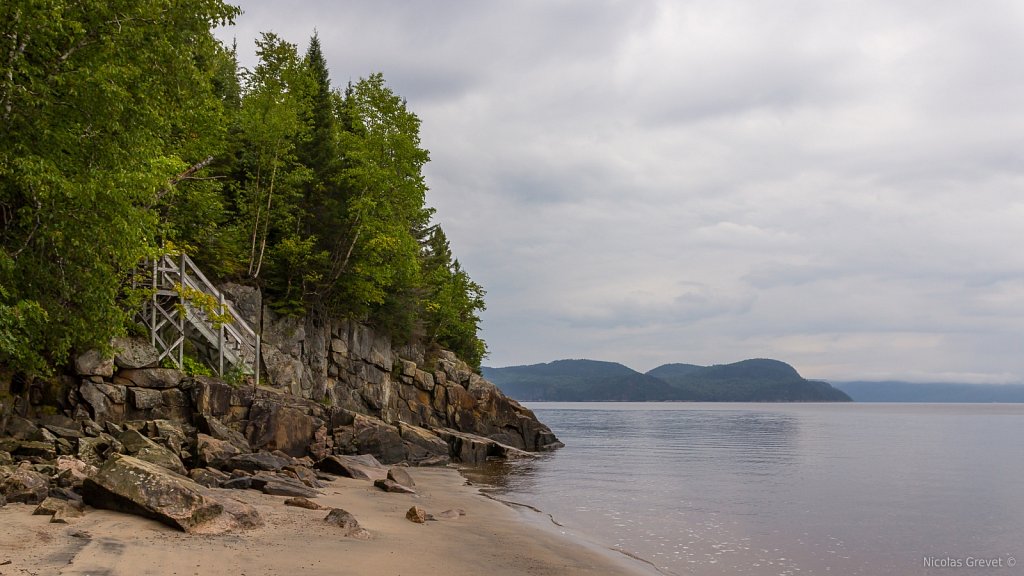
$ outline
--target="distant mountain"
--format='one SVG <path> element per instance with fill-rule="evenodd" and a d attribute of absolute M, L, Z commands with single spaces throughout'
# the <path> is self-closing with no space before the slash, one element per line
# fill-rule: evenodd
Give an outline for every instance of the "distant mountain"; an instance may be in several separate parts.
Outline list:
<path fill-rule="evenodd" d="M 840 402 L 851 401 L 850 397 L 825 382 L 806 380 L 790 365 L 780 361 L 768 359 L 750 359 L 731 364 L 702 367 L 686 364 L 668 364 L 649 371 L 647 375 L 661 379 L 673 387 L 677 394 L 677 399 L 693 401 L 742 402 Z"/>
<path fill-rule="evenodd" d="M 833 386 L 845 392 L 857 402 L 923 402 L 946 403 L 1024 403 L 1024 385 L 999 385 L 940 383 L 914 383 L 899 381 L 847 381 L 845 382 L 832 382 Z"/>
<path fill-rule="evenodd" d="M 530 401 L 651 401 L 668 399 L 673 392 L 670 386 L 659 379 L 644 375 L 618 363 L 589 360 L 559 360 L 552 363 L 500 368 L 482 367 L 482 375 L 495 384 L 507 395 L 517 400 Z"/>
<path fill-rule="evenodd" d="M 825 383 L 803 379 L 792 366 L 775 360 L 758 359 L 707 367 L 689 364 L 667 364 L 643 374 L 617 363 L 588 360 L 561 360 L 545 364 L 482 369 L 483 376 L 494 383 L 512 398 L 525 401 L 710 401 L 763 402 L 816 402 L 851 401 L 847 395 Z"/>

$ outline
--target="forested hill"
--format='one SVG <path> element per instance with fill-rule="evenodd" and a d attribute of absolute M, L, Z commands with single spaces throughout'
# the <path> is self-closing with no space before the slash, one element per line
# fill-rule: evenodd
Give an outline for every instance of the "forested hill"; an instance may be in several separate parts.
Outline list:
<path fill-rule="evenodd" d="M 239 68 L 234 50 L 219 43 L 210 31 L 236 17 L 239 9 L 217 0 L 46 3 L 7 0 L 0 23 L 5 48 L 0 83 L 0 339 L 0 364 L 17 370 L 44 371 L 63 364 L 73 351 L 107 346 L 113 337 L 127 332 L 144 291 L 133 288 L 132 274 L 145 258 L 185 251 L 215 280 L 259 286 L 271 308 L 283 314 L 357 319 L 393 336 L 397 343 L 414 340 L 446 347 L 477 367 L 486 350 L 477 332 L 484 291 L 461 267 L 425 199 L 427 188 L 422 171 L 430 156 L 420 143 L 420 119 L 378 73 L 344 85 L 333 85 L 319 40 L 314 34 L 303 47 L 268 32 L 257 41 L 258 63 L 251 69 Z"/>
<path fill-rule="evenodd" d="M 650 401 L 664 400 L 674 395 L 671 387 L 663 381 L 637 372 L 621 364 L 590 360 L 559 360 L 551 363 L 501 368 L 482 368 L 482 375 L 495 384 L 507 395 L 517 400 L 534 401 Z"/>
<path fill-rule="evenodd" d="M 916 383 L 897 381 L 849 381 L 832 383 L 835 387 L 844 391 L 858 402 L 915 402 L 938 403 L 1024 403 L 1024 385 L 937 383 Z"/>
<path fill-rule="evenodd" d="M 588 360 L 562 360 L 544 364 L 498 368 L 483 367 L 483 376 L 495 383 L 509 396 L 522 401 L 665 401 L 816 402 L 850 401 L 850 397 L 826 383 L 803 379 L 792 366 L 775 360 L 755 359 L 730 364 L 705 367 L 691 364 L 667 364 L 643 374 L 617 363 Z"/>

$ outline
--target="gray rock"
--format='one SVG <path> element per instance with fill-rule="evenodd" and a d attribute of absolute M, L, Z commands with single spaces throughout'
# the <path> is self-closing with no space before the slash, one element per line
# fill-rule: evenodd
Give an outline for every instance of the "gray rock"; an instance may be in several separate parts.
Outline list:
<path fill-rule="evenodd" d="M 49 478 L 45 475 L 35 471 L 28 464 L 23 464 L 16 469 L 8 472 L 0 471 L 0 495 L 4 495 L 6 502 L 17 502 L 29 504 L 38 504 L 47 498 L 49 490 Z"/>
<path fill-rule="evenodd" d="M 159 361 L 159 352 L 148 339 L 135 337 L 136 338 L 116 338 L 112 341 L 112 345 L 115 350 L 114 362 L 117 367 L 123 369 L 134 369 L 156 367 Z"/>
<path fill-rule="evenodd" d="M 275 478 L 264 481 L 258 488 L 262 492 L 269 495 L 312 498 L 319 495 L 317 491 L 300 483 L 286 480 L 282 478 Z M 254 488 L 258 482 L 254 479 Z"/>
<path fill-rule="evenodd" d="M 57 456 L 56 448 L 54 442 L 38 441 L 20 441 L 17 445 L 10 453 L 15 460 L 28 460 L 36 462 L 42 462 L 54 460 Z"/>
<path fill-rule="evenodd" d="M 250 410 L 247 434 L 253 449 L 280 450 L 291 456 L 300 457 L 306 455 L 308 447 L 321 423 L 298 408 L 282 405 L 280 401 L 266 400 L 255 401 Z"/>
<path fill-rule="evenodd" d="M 448 443 L 453 456 L 461 462 L 467 464 L 480 464 L 490 460 L 531 457 L 529 453 L 511 446 L 505 445 L 493 440 L 472 434 L 457 431 L 449 429 L 439 429 L 434 432 Z"/>
<path fill-rule="evenodd" d="M 298 507 L 311 510 L 319 510 L 323 507 L 305 497 L 293 497 L 283 501 L 286 506 Z"/>
<path fill-rule="evenodd" d="M 63 511 L 67 517 L 78 517 L 82 516 L 83 503 L 78 501 L 46 497 L 36 508 L 33 512 L 33 515 L 53 515 Z"/>
<path fill-rule="evenodd" d="M 128 389 L 128 397 L 135 408 L 141 410 L 149 410 L 163 405 L 163 397 L 160 390 L 136 387 L 132 387 Z"/>
<path fill-rule="evenodd" d="M 232 429 L 213 416 L 208 414 L 198 414 L 195 420 L 197 428 L 203 433 L 208 435 L 218 440 L 228 442 L 244 454 L 253 451 L 248 441 L 243 434 Z"/>
<path fill-rule="evenodd" d="M 110 418 L 111 412 L 111 402 L 107 395 L 102 392 L 96 383 L 89 381 L 84 381 L 79 388 L 79 393 L 85 401 L 92 409 L 91 416 L 97 422 L 103 422 Z"/>
<path fill-rule="evenodd" d="M 194 481 L 202 486 L 210 488 L 215 488 L 220 487 L 221 483 L 229 480 L 230 478 L 227 474 L 219 470 L 208 468 L 196 468 L 189 471 L 189 477 Z"/>
<path fill-rule="evenodd" d="M 229 468 L 229 463 L 230 459 L 242 453 L 231 443 L 200 433 L 201 434 L 197 434 L 196 455 L 196 459 L 199 466 L 217 468 Z"/>
<path fill-rule="evenodd" d="M 240 476 L 242 477 L 231 478 L 220 483 L 220 487 L 226 489 L 237 489 L 241 490 L 248 489 L 254 489 L 253 482 L 253 478 L 250 476 Z"/>
<path fill-rule="evenodd" d="M 44 428 L 59 438 L 72 439 L 79 439 L 85 436 L 80 427 L 73 428 L 69 428 L 53 425 L 44 425 Z"/>
<path fill-rule="evenodd" d="M 76 357 L 74 363 L 75 373 L 80 376 L 92 376 L 109 377 L 113 376 L 114 368 L 114 358 L 104 357 L 99 350 L 92 349 Z"/>
<path fill-rule="evenodd" d="M 415 483 L 410 474 L 405 470 L 401 468 L 391 468 L 388 472 L 387 479 L 391 480 L 403 486 L 410 488 L 415 487 Z"/>
<path fill-rule="evenodd" d="M 144 369 L 122 370 L 118 373 L 118 377 L 129 382 L 133 386 L 144 388 L 163 389 L 176 388 L 180 386 L 184 377 L 184 373 L 176 369 L 156 368 L 148 368 Z"/>
<path fill-rule="evenodd" d="M 273 471 L 280 470 L 291 463 L 287 459 L 265 452 L 258 452 L 260 453 L 240 454 L 232 457 L 224 464 L 224 469 L 235 470 L 240 470 L 249 472 L 264 471 Z"/>
<path fill-rule="evenodd" d="M 344 453 L 362 453 L 373 454 L 383 462 L 388 464 L 400 462 L 407 458 L 407 449 L 397 427 L 387 424 L 381 420 L 360 414 L 354 414 L 352 424 L 335 430 L 334 439 L 335 445 L 337 450 Z"/>
<path fill-rule="evenodd" d="M 325 519 L 325 522 L 342 529 L 344 537 L 348 537 L 365 540 L 370 538 L 369 532 L 362 528 L 354 516 L 343 509 L 337 508 L 331 510 Z"/>
<path fill-rule="evenodd" d="M 156 443 L 134 430 L 128 430 L 119 435 L 118 440 L 129 454 L 141 460 L 155 464 L 182 475 L 187 474 L 186 468 L 179 457 L 170 450 Z"/>
<path fill-rule="evenodd" d="M 99 470 L 95 476 L 86 480 L 83 487 L 85 502 L 95 507 L 109 509 L 145 516 L 187 532 L 193 531 L 203 523 L 216 517 L 223 512 L 225 506 L 203 495 L 203 489 L 190 479 L 170 471 L 163 467 L 129 456 L 114 455 Z"/>
<path fill-rule="evenodd" d="M 374 459 L 370 462 L 366 455 L 357 457 L 340 455 L 332 455 L 319 462 L 317 466 L 320 470 L 341 476 L 366 480 L 387 479 L 387 469 Z"/>
<path fill-rule="evenodd" d="M 415 494 L 416 493 L 414 489 L 403 485 L 390 479 L 379 479 L 374 481 L 374 486 L 386 492 L 393 493 Z"/>
<path fill-rule="evenodd" d="M 31 440 L 36 439 L 39 430 L 38 426 L 30 420 L 16 415 L 11 415 L 8 420 L 6 426 L 5 431 L 8 436 L 18 440 Z"/>

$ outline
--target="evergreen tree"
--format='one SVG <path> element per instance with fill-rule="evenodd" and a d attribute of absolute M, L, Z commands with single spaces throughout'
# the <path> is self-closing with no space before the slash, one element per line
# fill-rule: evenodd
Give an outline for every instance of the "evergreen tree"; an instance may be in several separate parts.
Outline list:
<path fill-rule="evenodd" d="M 40 3 L 28 0 L 6 0 L 0 10 L 0 124 L 0 362 L 22 369 L 43 370 L 66 359 L 70 350 L 108 343 L 111 336 L 121 333 L 132 312 L 123 289 L 134 266 L 157 246 L 162 224 L 158 207 L 208 154 L 220 104 L 211 89 L 210 65 L 217 60 L 218 45 L 210 29 L 231 19 L 239 11 L 218 0 L 137 0 Z"/>

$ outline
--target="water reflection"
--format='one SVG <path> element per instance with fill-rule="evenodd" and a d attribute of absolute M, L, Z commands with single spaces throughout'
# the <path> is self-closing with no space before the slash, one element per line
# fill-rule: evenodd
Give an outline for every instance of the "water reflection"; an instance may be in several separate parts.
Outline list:
<path fill-rule="evenodd" d="M 925 574 L 920 565 L 922 555 L 1014 552 L 1014 535 L 1024 534 L 1024 505 L 1009 480 L 1024 476 L 1024 444 L 1012 441 L 1024 427 L 1024 408 L 930 408 L 894 410 L 885 406 L 711 406 L 589 405 L 581 409 L 532 407 L 566 444 L 564 450 L 530 459 L 491 463 L 463 471 L 472 480 L 510 500 L 530 504 L 553 514 L 557 520 L 615 547 L 637 553 L 671 573 L 736 574 Z"/>

